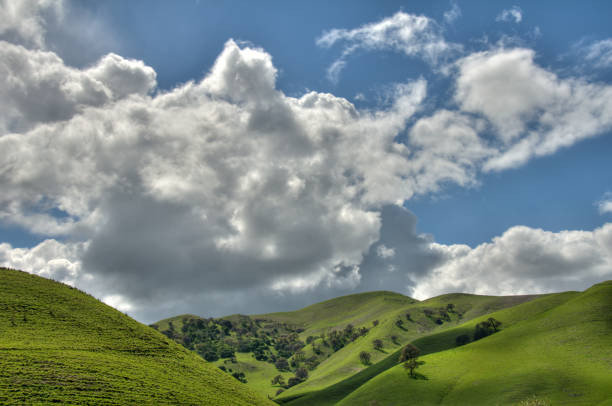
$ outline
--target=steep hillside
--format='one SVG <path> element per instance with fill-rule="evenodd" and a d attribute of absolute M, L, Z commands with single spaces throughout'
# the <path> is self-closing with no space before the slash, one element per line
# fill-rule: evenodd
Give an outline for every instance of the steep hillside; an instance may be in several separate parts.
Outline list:
<path fill-rule="evenodd" d="M 186 350 L 152 329 L 139 323 L 90 296 L 68 286 L 23 272 L 0 268 L 0 404 L 62 403 L 67 404 L 198 404 L 231 405 L 263 405 L 271 403 L 254 393 L 246 386 L 206 363 L 194 353 Z"/>
<path fill-rule="evenodd" d="M 612 282 L 605 282 L 594 286 L 583 293 L 569 292 L 550 296 L 489 315 L 503 323 L 501 331 L 458 348 L 452 339 L 459 335 L 473 332 L 478 319 L 447 332 L 426 337 L 414 342 L 428 353 L 420 359 L 423 363 L 418 369 L 418 379 L 411 378 L 400 364 L 368 381 L 337 404 L 342 405 L 394 405 L 402 402 L 423 405 L 488 405 L 492 404 L 507 405 L 516 404 L 534 397 L 553 405 L 611 405 L 612 395 Z"/>

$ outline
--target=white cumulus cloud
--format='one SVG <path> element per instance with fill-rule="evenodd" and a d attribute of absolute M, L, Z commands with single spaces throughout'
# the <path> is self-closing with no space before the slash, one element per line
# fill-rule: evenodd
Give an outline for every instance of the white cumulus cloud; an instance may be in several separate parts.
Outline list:
<path fill-rule="evenodd" d="M 464 245 L 449 245 L 433 244 L 432 249 L 444 254 L 446 260 L 423 278 L 418 281 L 413 293 L 415 297 L 421 299 L 452 292 L 466 292 L 491 295 L 506 295 L 556 292 L 566 290 L 585 289 L 595 283 L 612 278 L 612 223 L 608 223 L 592 231 L 562 231 L 557 233 L 521 226 L 512 227 L 500 236 L 488 243 L 484 243 L 474 248 Z"/>

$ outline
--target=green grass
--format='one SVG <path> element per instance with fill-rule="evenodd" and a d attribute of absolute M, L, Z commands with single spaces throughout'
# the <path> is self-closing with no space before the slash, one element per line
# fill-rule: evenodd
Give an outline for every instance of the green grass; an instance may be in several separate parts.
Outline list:
<path fill-rule="evenodd" d="M 233 363 L 228 359 L 221 359 L 213 363 L 218 366 L 224 366 L 229 372 L 230 368 L 234 372 L 244 372 L 248 380 L 248 386 L 265 397 L 269 396 L 273 397 L 280 388 L 278 385 L 271 385 L 271 377 L 278 375 L 282 375 L 286 382 L 294 373 L 286 372 L 280 372 L 270 363 L 258 361 L 253 358 L 252 354 L 248 353 L 236 353 L 236 357 L 237 363 Z"/>
<path fill-rule="evenodd" d="M 244 385 L 152 329 L 139 323 L 90 296 L 68 286 L 19 271 L 0 269 L 0 404 L 60 403 L 65 404 L 194 404 L 227 405 L 262 405 L 271 403 Z"/>
<path fill-rule="evenodd" d="M 342 400 L 337 405 L 395 405 L 399 403 L 426 405 L 513 405 L 536 397 L 555 405 L 604 405 L 612 399 L 612 281 L 596 285 L 583 293 L 572 292 L 554 295 L 491 314 L 506 325 L 501 331 L 483 339 L 458 348 L 452 348 L 452 337 L 464 330 L 470 330 L 479 318 L 451 331 L 414 341 L 429 353 L 420 359 L 425 363 L 417 370 L 423 379 L 411 379 L 401 365 L 396 366 L 371 379 Z"/>

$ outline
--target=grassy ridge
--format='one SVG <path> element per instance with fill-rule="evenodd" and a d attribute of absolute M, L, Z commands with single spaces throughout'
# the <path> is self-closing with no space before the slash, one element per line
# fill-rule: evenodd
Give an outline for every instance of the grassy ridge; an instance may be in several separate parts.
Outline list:
<path fill-rule="evenodd" d="M 612 398 L 612 288 L 612 281 L 596 285 L 582 293 L 570 292 L 551 296 L 495 313 L 494 317 L 507 325 L 502 331 L 462 347 L 444 350 L 445 345 L 454 334 L 474 326 L 478 319 L 457 329 L 448 336 L 440 335 L 419 340 L 422 347 L 440 351 L 421 357 L 425 363 L 418 370 L 424 379 L 410 379 L 401 366 L 396 366 L 370 380 L 341 401 L 337 405 L 392 405 L 402 402 L 423 405 L 462 405 L 516 404 L 535 395 L 556 405 L 603 405 Z"/>
<path fill-rule="evenodd" d="M 253 405 L 271 404 L 251 390 L 152 329 L 139 323 L 90 296 L 68 286 L 22 272 L 0 268 L 0 385 L 0 404 L 60 403 L 69 404 L 176 404 Z"/>

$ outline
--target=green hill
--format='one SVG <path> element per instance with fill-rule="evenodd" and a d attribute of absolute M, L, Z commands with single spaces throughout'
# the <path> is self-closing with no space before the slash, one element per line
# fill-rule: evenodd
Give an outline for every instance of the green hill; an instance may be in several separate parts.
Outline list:
<path fill-rule="evenodd" d="M 143 325 L 77 289 L 23 272 L 0 268 L 0 404 L 28 404 L 51 403 L 74 404 L 195 404 L 222 405 L 265 405 L 271 403 L 239 382 L 149 327 Z"/>
<path fill-rule="evenodd" d="M 337 404 L 342 405 L 395 405 L 400 403 L 424 405 L 510 405 L 536 398 L 553 405 L 612 405 L 612 282 L 606 282 L 594 286 L 583 293 L 571 292 L 552 295 L 491 314 L 496 319 L 502 321 L 502 330 L 479 340 L 457 348 L 453 341 L 457 335 L 471 332 L 480 318 L 448 331 L 416 340 L 415 344 L 425 350 L 420 360 L 425 363 L 418 368 L 419 379 L 411 379 L 401 365 L 389 369 L 368 381 Z"/>
<path fill-rule="evenodd" d="M 374 332 L 370 339 L 381 339 L 384 344 L 383 351 L 372 351 L 371 340 L 356 343 L 343 349 L 322 364 L 326 369 L 313 373 L 313 378 L 285 392 L 277 399 L 280 403 L 292 405 L 332 405 L 341 400 L 367 381 L 397 364 L 400 350 L 406 343 L 426 337 L 430 337 L 431 347 L 455 345 L 455 334 L 449 331 L 473 318 L 488 314 L 496 310 L 506 308 L 541 297 L 537 295 L 500 297 L 463 294 L 450 294 L 436 297 L 420 302 L 413 302 L 408 306 L 386 315 L 384 320 Z M 360 363 L 358 353 L 365 350 L 375 355 L 373 366 L 365 367 Z M 337 365 L 344 362 L 355 368 L 352 374 L 341 373 Z M 400 329 L 395 322 L 400 319 L 405 320 Z M 394 342 L 390 337 L 398 337 Z M 452 303 L 452 310 L 447 309 Z M 450 339 L 440 339 L 446 336 Z M 406 315 L 410 315 L 409 321 Z"/>
<path fill-rule="evenodd" d="M 280 389 L 284 391 L 277 399 L 282 402 L 302 397 L 301 404 L 310 404 L 311 396 L 319 392 L 316 402 L 339 400 L 373 376 L 395 365 L 397 356 L 392 360 L 385 359 L 410 341 L 437 331 L 449 329 L 475 317 L 531 300 L 538 296 L 495 297 L 462 294 L 444 295 L 421 302 L 397 293 L 382 291 L 343 296 L 309 306 L 298 311 L 247 316 L 234 315 L 216 319 L 204 319 L 190 314 L 163 320 L 153 325 L 169 337 L 195 351 L 232 374 L 243 374 L 248 385 L 263 395 L 275 396 Z M 308 369 L 308 378 L 289 385 L 289 380 L 300 367 Z M 370 354 L 372 366 L 364 365 L 358 356 L 363 350 Z M 276 374 L 283 377 L 286 385 L 272 385 L 270 381 Z M 280 357 L 288 360 L 287 369 L 275 367 Z M 373 340 L 381 340 L 381 350 L 373 350 Z M 327 389 L 334 391 L 334 397 L 328 393 Z"/>

